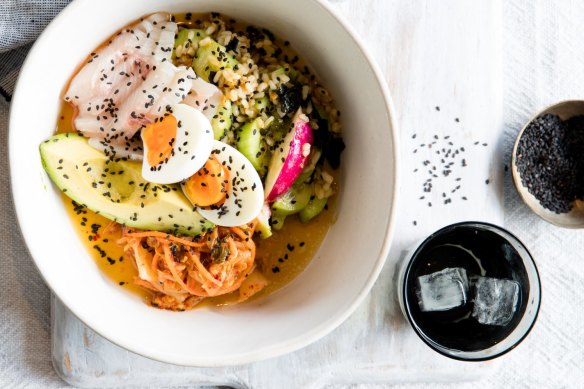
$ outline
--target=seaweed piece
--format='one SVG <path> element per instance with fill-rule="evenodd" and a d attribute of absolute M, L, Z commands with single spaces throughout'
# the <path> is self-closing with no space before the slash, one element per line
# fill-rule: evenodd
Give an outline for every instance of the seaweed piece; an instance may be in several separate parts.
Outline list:
<path fill-rule="evenodd" d="M 322 151 L 322 156 L 319 163 L 322 163 L 326 160 L 332 168 L 336 170 L 340 167 L 340 158 L 342 151 L 346 148 L 342 137 L 336 135 L 328 130 L 328 120 L 318 117 L 317 122 L 319 128 L 313 132 L 314 134 L 314 146 Z"/>
<path fill-rule="evenodd" d="M 239 44 L 239 40 L 235 37 L 233 39 L 232 38 L 228 44 L 227 43 L 226 50 L 227 52 L 231 51 L 235 52 L 236 51 Z"/>
<path fill-rule="evenodd" d="M 291 87 L 286 86 L 285 84 L 281 84 L 277 91 L 278 96 L 280 100 L 283 112 L 287 114 L 295 111 L 299 108 L 302 103 L 302 89 L 299 84 L 295 84 Z"/>

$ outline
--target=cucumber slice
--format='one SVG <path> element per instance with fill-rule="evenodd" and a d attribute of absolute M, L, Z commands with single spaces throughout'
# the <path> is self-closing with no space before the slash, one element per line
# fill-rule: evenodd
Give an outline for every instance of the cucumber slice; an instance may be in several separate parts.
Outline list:
<path fill-rule="evenodd" d="M 272 208 L 275 212 L 285 216 L 297 213 L 307 206 L 310 201 L 312 193 L 312 187 L 308 185 L 301 185 L 299 186 L 294 186 L 282 195 L 273 203 Z"/>
<path fill-rule="evenodd" d="M 277 75 L 275 76 L 282 75 L 287 75 L 289 78 L 293 80 L 297 79 L 298 75 L 298 71 L 296 71 L 293 67 L 288 64 L 285 64 L 285 66 L 282 66 L 272 72 L 272 75 Z"/>
<path fill-rule="evenodd" d="M 260 130 L 259 119 L 255 119 L 254 121 L 244 124 L 238 133 L 236 148 L 249 159 L 252 164 L 261 176 L 266 174 L 269 161 L 267 154 L 267 148 L 264 143 Z"/>
<path fill-rule="evenodd" d="M 317 216 L 324 210 L 326 205 L 328 201 L 328 198 L 321 199 L 315 198 L 310 200 L 308 204 L 300 211 L 299 216 L 300 220 L 304 223 L 306 223 L 313 219 Z"/>
<path fill-rule="evenodd" d="M 266 112 L 270 104 L 269 98 L 266 96 L 263 97 L 255 100 L 255 107 L 257 111 L 261 113 Z"/>
<path fill-rule="evenodd" d="M 234 56 L 228 53 L 226 48 L 212 39 L 209 43 L 199 47 L 193 60 L 192 66 L 194 69 L 196 74 L 207 82 L 212 81 L 210 78 L 211 72 L 216 72 L 228 68 L 233 68 L 238 63 Z"/>
<path fill-rule="evenodd" d="M 286 217 L 286 215 L 282 215 L 281 213 L 277 212 L 272 212 L 271 219 L 271 228 L 278 231 L 282 229 L 284 225 Z"/>
<path fill-rule="evenodd" d="M 227 131 L 231 128 L 232 124 L 232 104 L 230 100 L 224 97 L 223 96 L 220 106 L 218 107 L 217 114 L 213 118 L 211 122 L 215 140 L 219 140 L 226 135 Z"/>
<path fill-rule="evenodd" d="M 262 239 L 266 239 L 272 236 L 272 230 L 270 226 L 270 216 L 271 212 L 268 204 L 264 204 L 263 208 L 257 218 L 258 222 L 257 227 L 257 231 L 259 232 Z"/>
<path fill-rule="evenodd" d="M 182 46 L 184 50 L 187 50 L 196 43 L 197 45 L 199 41 L 208 36 L 203 30 L 197 29 L 181 29 L 178 33 L 174 45 L 175 50 L 178 46 Z"/>

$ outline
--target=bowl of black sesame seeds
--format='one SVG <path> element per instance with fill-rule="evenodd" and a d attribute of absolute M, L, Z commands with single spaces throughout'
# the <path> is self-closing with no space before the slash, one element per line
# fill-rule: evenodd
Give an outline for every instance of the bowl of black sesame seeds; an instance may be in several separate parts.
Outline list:
<path fill-rule="evenodd" d="M 584 100 L 568 100 L 553 105 L 545 109 L 532 118 L 518 134 L 512 154 L 512 170 L 514 183 L 520 196 L 533 212 L 545 220 L 557 226 L 567 228 L 584 228 L 584 157 Z"/>

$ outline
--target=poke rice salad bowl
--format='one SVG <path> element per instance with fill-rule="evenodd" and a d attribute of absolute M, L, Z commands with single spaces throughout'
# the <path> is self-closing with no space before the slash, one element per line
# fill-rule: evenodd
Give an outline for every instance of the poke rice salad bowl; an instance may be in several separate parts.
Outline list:
<path fill-rule="evenodd" d="M 389 250 L 395 214 L 398 149 L 396 142 L 396 129 L 390 96 L 381 73 L 355 33 L 324 1 L 312 0 L 282 1 L 246 0 L 171 0 L 163 2 L 156 0 L 75 0 L 47 28 L 32 49 L 22 69 L 12 103 L 9 136 L 9 156 L 14 202 L 21 230 L 34 261 L 47 284 L 61 301 L 85 324 L 107 339 L 131 351 L 160 361 L 193 366 L 221 366 L 248 363 L 284 354 L 306 346 L 327 334 L 339 325 L 354 311 L 370 290 L 381 270 Z M 343 154 L 340 178 L 341 187 L 336 208 L 336 219 L 319 250 L 306 270 L 284 288 L 266 297 L 235 307 L 197 309 L 185 312 L 174 312 L 155 309 L 114 283 L 102 273 L 78 237 L 62 203 L 61 194 L 43 171 L 38 146 L 55 131 L 63 91 L 70 77 L 86 55 L 117 30 L 142 16 L 157 11 L 176 13 L 215 11 L 249 23 L 267 28 L 291 43 L 306 60 L 335 98 L 341 112 L 346 149 Z"/>

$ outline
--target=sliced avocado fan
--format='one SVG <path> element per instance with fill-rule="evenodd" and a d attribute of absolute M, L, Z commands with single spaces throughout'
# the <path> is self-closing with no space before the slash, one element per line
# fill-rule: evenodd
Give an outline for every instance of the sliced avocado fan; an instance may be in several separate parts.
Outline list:
<path fill-rule="evenodd" d="M 78 134 L 66 133 L 53 136 L 40 145 L 40 153 L 44 169 L 55 184 L 62 192 L 76 202 L 105 217 L 121 224 L 139 229 L 161 231 L 177 234 L 194 236 L 211 229 L 213 225 L 194 210 L 191 204 L 183 194 L 179 185 L 162 185 L 150 183 L 143 179 L 141 173 L 141 163 L 122 159 L 112 159 L 89 145 L 86 138 Z"/>

